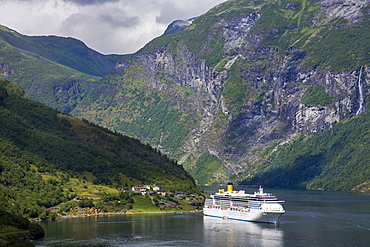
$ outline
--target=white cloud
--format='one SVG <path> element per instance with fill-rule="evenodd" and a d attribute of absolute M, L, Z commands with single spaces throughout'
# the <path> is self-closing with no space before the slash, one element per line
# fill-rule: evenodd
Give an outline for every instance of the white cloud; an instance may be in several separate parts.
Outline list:
<path fill-rule="evenodd" d="M 80 5 L 97 5 L 106 3 L 111 2 L 117 2 L 120 0 L 64 0 L 65 2 L 69 2 L 74 3 Z"/>
<path fill-rule="evenodd" d="M 0 24 L 7 26 L 23 34 L 30 35 L 54 35 L 74 37 L 83 41 L 90 47 L 102 53 L 116 53 L 123 54 L 132 53 L 139 49 L 152 39 L 162 34 L 166 28 L 173 20 L 190 18 L 201 15 L 216 5 L 226 0 L 147 0 L 34 0 L 0 0 Z"/>

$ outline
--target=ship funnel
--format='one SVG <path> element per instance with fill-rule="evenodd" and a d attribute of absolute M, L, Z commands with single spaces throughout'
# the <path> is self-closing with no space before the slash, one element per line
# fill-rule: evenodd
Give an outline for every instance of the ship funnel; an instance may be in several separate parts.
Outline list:
<path fill-rule="evenodd" d="M 233 190 L 233 184 L 232 183 L 228 183 L 227 186 L 227 190 L 228 192 L 232 192 Z"/>

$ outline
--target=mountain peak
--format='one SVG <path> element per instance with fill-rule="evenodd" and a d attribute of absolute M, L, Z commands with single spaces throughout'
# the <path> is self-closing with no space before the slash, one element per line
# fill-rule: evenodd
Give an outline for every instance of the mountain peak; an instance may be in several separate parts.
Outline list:
<path fill-rule="evenodd" d="M 174 21 L 168 26 L 163 35 L 171 34 L 179 32 L 185 29 L 192 24 L 192 22 L 198 17 L 195 17 L 190 19 L 184 20 L 176 20 Z"/>

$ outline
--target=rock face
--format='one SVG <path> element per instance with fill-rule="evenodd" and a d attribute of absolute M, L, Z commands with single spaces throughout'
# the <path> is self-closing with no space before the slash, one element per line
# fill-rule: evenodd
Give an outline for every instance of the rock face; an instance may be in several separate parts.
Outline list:
<path fill-rule="evenodd" d="M 9 66 L 10 65 L 4 64 L 0 64 L 0 75 L 4 77 L 7 77 L 14 72 L 13 71 Z"/>
<path fill-rule="evenodd" d="M 362 1 L 350 0 L 324 0 L 320 2 L 319 1 L 318 5 L 321 5 L 324 13 L 326 14 L 327 20 L 331 20 L 335 18 L 343 18 L 353 23 L 360 22 L 364 15 L 362 11 L 367 5 L 368 7 L 369 1 L 367 0 Z"/>
<path fill-rule="evenodd" d="M 330 27 L 341 28 L 359 27 L 367 14 L 363 10 L 370 1 L 338 0 L 317 1 L 311 6 L 306 6 L 299 2 L 284 1 L 265 7 L 257 6 L 241 1 L 230 1 L 211 10 L 207 17 L 198 19 L 177 38 L 173 39 L 154 49 L 148 47 L 128 58 L 122 59 L 116 66 L 116 74 L 123 75 L 129 70 L 132 60 L 144 67 L 148 91 L 175 92 L 182 96 L 176 99 L 182 101 L 182 107 L 168 97 L 170 104 L 184 114 L 191 114 L 197 122 L 192 128 L 180 150 L 169 155 L 176 158 L 190 170 L 196 165 L 196 161 L 202 153 L 209 153 L 221 160 L 227 176 L 222 179 L 233 179 L 239 181 L 248 176 L 271 151 L 278 145 L 286 142 L 298 135 L 328 131 L 334 123 L 348 117 L 352 117 L 366 110 L 366 98 L 369 93 L 369 65 L 365 64 L 347 69 L 336 71 L 324 66 L 311 66 L 307 63 L 314 55 L 310 49 L 326 38 L 321 30 L 331 31 Z M 279 18 L 269 23 L 268 13 L 275 7 L 283 9 Z M 197 46 L 190 42 L 187 35 L 198 35 L 202 37 L 201 44 Z M 238 87 L 232 92 L 231 84 L 239 82 L 245 97 L 238 98 Z M 210 62 L 213 55 L 217 53 L 221 45 L 222 51 L 215 63 Z M 192 94 L 185 96 L 179 88 L 191 89 Z M 287 35 L 293 35 L 286 46 L 281 45 Z M 206 26 L 206 18 L 214 21 Z M 315 98 L 314 103 L 309 103 L 308 98 Z M 308 35 L 299 36 L 300 32 Z M 168 82 L 163 84 L 163 77 Z M 291 22 L 285 25 L 286 19 Z M 315 90 L 322 94 L 314 94 Z M 325 102 L 320 98 L 328 98 Z M 227 95 L 228 90 L 233 93 Z"/>

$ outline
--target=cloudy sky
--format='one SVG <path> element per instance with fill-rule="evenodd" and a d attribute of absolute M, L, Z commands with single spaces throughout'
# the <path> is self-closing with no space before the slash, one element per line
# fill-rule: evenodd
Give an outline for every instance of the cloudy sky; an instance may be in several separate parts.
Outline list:
<path fill-rule="evenodd" d="M 102 53 L 107 54 L 111 53 L 122 54 L 133 53 L 139 49 L 152 39 L 163 34 L 168 24 L 177 19 L 186 19 L 201 15 L 206 12 L 211 8 L 227 0 L 0 0 L 0 24 L 15 30 L 22 34 L 31 35 L 54 35 L 72 37 L 82 40 L 90 47 Z"/>

